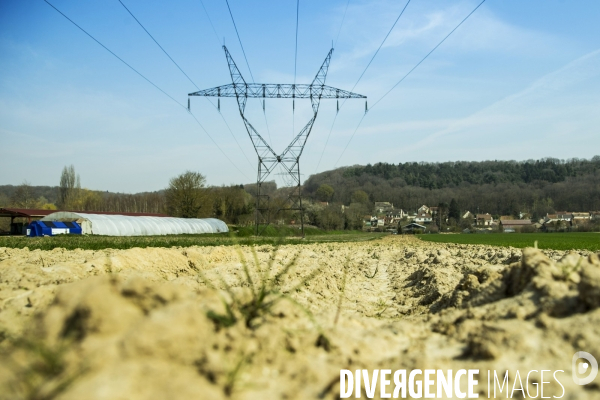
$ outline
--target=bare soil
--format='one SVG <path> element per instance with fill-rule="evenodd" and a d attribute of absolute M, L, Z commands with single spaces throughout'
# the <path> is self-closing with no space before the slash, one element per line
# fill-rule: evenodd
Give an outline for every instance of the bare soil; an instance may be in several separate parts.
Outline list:
<path fill-rule="evenodd" d="M 600 260 L 597 254 L 428 243 L 410 237 L 392 236 L 373 242 L 247 247 L 198 247 L 89 251 L 56 249 L 52 251 L 0 248 L 0 399 L 188 399 L 192 398 L 271 399 L 339 398 L 340 369 L 479 369 L 479 397 L 487 398 L 487 370 L 509 371 L 511 382 L 518 369 L 521 375 L 531 370 L 564 370 L 558 375 L 567 399 L 600 399 L 600 378 L 588 386 L 576 386 L 571 379 L 571 357 L 579 350 L 600 356 Z M 546 385 L 546 395 L 560 395 L 562 390 L 556 382 Z M 262 284 L 266 289 L 264 299 L 256 300 Z M 245 260 L 251 280 L 244 273 Z"/>

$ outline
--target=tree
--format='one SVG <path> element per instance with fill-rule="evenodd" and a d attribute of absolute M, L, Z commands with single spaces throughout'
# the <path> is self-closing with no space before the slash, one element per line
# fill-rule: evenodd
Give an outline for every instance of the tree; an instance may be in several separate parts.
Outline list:
<path fill-rule="evenodd" d="M 358 190 L 354 191 L 351 198 L 351 202 L 354 203 L 359 203 L 365 205 L 369 204 L 369 199 L 368 195 L 365 191 L 361 190 Z"/>
<path fill-rule="evenodd" d="M 33 190 L 30 184 L 25 180 L 21 185 L 19 185 L 13 194 L 11 200 L 11 202 L 15 207 L 28 209 L 33 208 L 37 205 L 37 201 L 34 195 Z"/>
<path fill-rule="evenodd" d="M 207 202 L 207 190 L 205 189 L 206 179 L 202 174 L 198 172 L 187 171 L 184 173 L 171 179 L 168 187 L 165 191 L 167 211 L 171 216 L 186 218 L 198 218 L 209 215 L 212 207 Z"/>
<path fill-rule="evenodd" d="M 460 219 L 460 210 L 457 202 L 453 197 L 449 205 L 448 216 L 449 218 L 453 218 L 457 221 L 461 220 Z"/>
<path fill-rule="evenodd" d="M 330 201 L 334 193 L 334 190 L 330 185 L 326 184 L 321 184 L 319 188 L 317 189 L 316 194 L 317 198 L 321 201 L 326 202 Z"/>
<path fill-rule="evenodd" d="M 70 165 L 69 167 L 65 166 L 61 174 L 60 180 L 58 202 L 57 200 L 58 206 L 61 209 L 73 208 L 78 199 L 81 186 L 80 185 L 80 178 L 78 174 L 76 174 L 74 166 Z"/>
<path fill-rule="evenodd" d="M 320 227 L 326 230 L 336 230 L 343 229 L 344 225 L 344 217 L 338 205 L 334 206 L 332 205 L 323 208 L 320 213 Z"/>

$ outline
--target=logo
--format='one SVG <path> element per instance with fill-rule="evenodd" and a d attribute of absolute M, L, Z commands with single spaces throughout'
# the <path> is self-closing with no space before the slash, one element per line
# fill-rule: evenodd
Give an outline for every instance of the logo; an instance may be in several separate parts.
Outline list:
<path fill-rule="evenodd" d="M 590 353 L 579 351 L 573 355 L 572 362 L 572 377 L 575 384 L 580 385 L 585 385 L 591 383 L 596 377 L 598 373 L 598 362 Z M 582 377 L 583 375 L 590 373 L 587 377 Z"/>

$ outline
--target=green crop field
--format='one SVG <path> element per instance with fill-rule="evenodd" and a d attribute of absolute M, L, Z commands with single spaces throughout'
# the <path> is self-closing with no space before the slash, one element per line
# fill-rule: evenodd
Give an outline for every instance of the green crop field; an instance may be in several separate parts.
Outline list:
<path fill-rule="evenodd" d="M 292 244 L 332 242 L 364 241 L 372 240 L 388 234 L 382 233 L 366 233 L 358 231 L 324 231 L 314 228 L 306 228 L 304 239 L 300 237 L 300 232 L 297 228 L 279 227 L 269 226 L 260 237 L 253 237 L 253 228 L 239 228 L 232 227 L 230 233 L 218 234 L 184 235 L 151 236 L 133 237 L 120 237 L 85 235 L 60 235 L 49 237 L 31 237 L 18 236 L 14 237 L 0 236 L 0 247 L 50 250 L 57 248 L 63 248 L 68 250 L 81 249 L 87 250 L 118 249 L 157 247 L 175 247 L 233 245 Z"/>
<path fill-rule="evenodd" d="M 593 251 L 600 251 L 600 233 L 573 233 L 504 233 L 482 234 L 440 234 L 418 235 L 421 240 L 440 243 L 473 244 L 479 244 L 508 247 L 510 246 L 518 248 L 533 247 L 537 240 L 537 247 L 541 249 L 569 250 L 574 249 L 583 249 Z"/>

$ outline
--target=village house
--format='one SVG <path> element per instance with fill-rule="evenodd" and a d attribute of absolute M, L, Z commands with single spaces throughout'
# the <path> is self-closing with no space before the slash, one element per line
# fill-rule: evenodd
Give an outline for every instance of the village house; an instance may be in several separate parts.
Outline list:
<path fill-rule="evenodd" d="M 424 205 L 421 206 L 421 207 L 417 209 L 417 214 L 426 214 L 430 213 L 430 208 L 428 206 Z"/>
<path fill-rule="evenodd" d="M 432 218 L 431 214 L 427 213 L 420 213 L 415 217 L 414 222 L 418 224 L 428 224 L 432 222 Z"/>
<path fill-rule="evenodd" d="M 572 215 L 572 219 L 574 222 L 579 220 L 580 221 L 589 221 L 591 218 L 591 216 L 589 212 L 573 212 Z"/>
<path fill-rule="evenodd" d="M 476 224 L 479 226 L 491 226 L 494 220 L 492 216 L 488 213 L 484 214 L 477 214 L 476 220 Z"/>
<path fill-rule="evenodd" d="M 384 213 L 390 211 L 392 211 L 394 208 L 393 204 L 389 202 L 375 202 L 375 212 L 378 213 Z"/>
<path fill-rule="evenodd" d="M 401 220 L 406 217 L 408 217 L 408 213 L 401 209 L 397 210 L 396 210 L 388 212 L 385 217 L 386 222 L 386 226 L 388 224 L 396 224 Z"/>
<path fill-rule="evenodd" d="M 571 222 L 573 218 L 573 214 L 571 212 L 561 211 L 560 212 L 556 212 L 557 218 L 559 220 Z"/>
<path fill-rule="evenodd" d="M 470 211 L 466 211 L 462 216 L 462 219 L 465 219 L 474 220 L 475 217 L 474 216 Z"/>
<path fill-rule="evenodd" d="M 572 221 L 573 215 L 572 213 L 564 212 L 556 212 L 558 213 L 550 214 L 548 213 L 544 218 L 544 224 L 551 223 L 559 221 L 561 221 L 570 225 L 571 221 Z"/>

